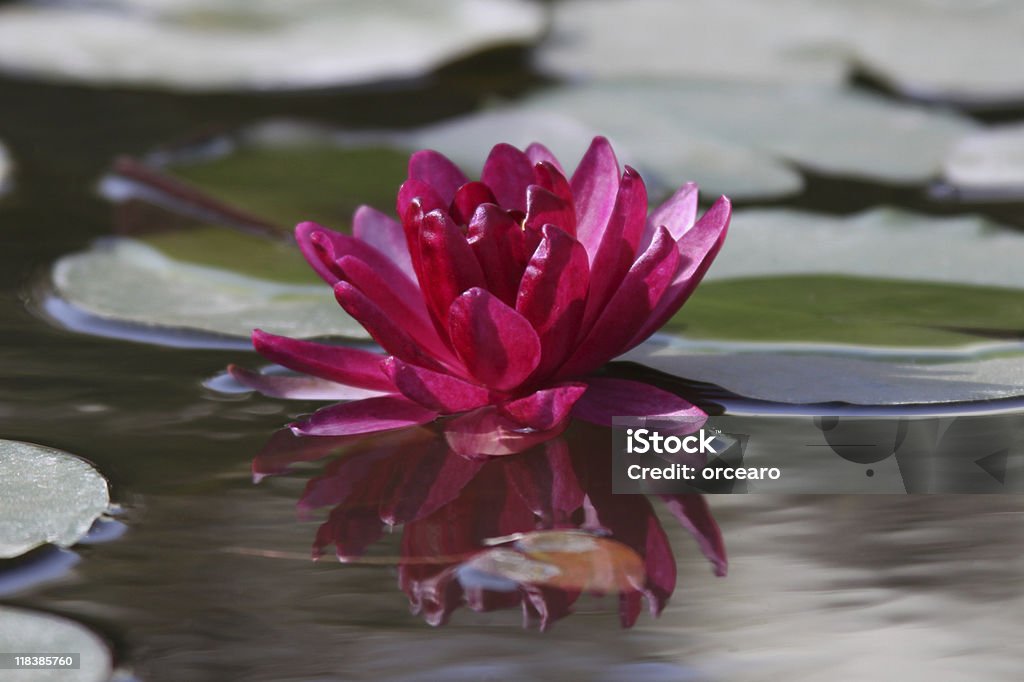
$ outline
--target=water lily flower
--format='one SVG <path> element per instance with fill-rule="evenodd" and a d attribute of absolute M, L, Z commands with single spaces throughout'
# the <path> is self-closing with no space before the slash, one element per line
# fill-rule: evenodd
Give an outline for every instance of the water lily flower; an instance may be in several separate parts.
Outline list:
<path fill-rule="evenodd" d="M 237 380 L 270 395 L 343 399 L 293 426 L 302 435 L 348 435 L 424 424 L 442 416 L 486 409 L 489 431 L 498 419 L 514 431 L 560 429 L 571 416 L 606 425 L 614 415 L 657 415 L 688 420 L 696 431 L 706 418 L 703 412 L 678 396 L 640 382 L 592 376 L 602 365 L 644 341 L 676 313 L 697 286 L 723 243 L 732 209 L 724 196 L 697 220 L 698 189 L 689 182 L 648 215 L 648 195 L 642 178 L 627 165 L 622 173 L 608 140 L 596 137 L 570 177 L 547 148 L 534 143 L 524 151 L 503 143 L 492 148 L 479 181 L 470 181 L 452 161 L 432 150 L 418 151 L 410 157 L 408 177 L 397 194 L 397 220 L 366 205 L 355 212 L 352 236 L 311 223 L 301 223 L 295 235 L 306 260 L 333 289 L 341 307 L 363 325 L 385 354 L 254 332 L 255 349 L 272 361 L 313 378 L 272 376 L 231 368 Z"/>

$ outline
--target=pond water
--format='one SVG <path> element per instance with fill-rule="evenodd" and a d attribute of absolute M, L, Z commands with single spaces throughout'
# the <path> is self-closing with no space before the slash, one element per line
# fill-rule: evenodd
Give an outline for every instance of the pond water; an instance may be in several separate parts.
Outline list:
<path fill-rule="evenodd" d="M 144 234 L 151 210 L 134 213 L 99 196 L 98 185 L 118 155 L 143 156 L 164 145 L 180 149 L 278 117 L 311 119 L 341 129 L 402 130 L 409 140 L 429 139 L 429 126 L 471 112 L 497 95 L 513 98 L 546 85 L 519 50 L 501 50 L 446 68 L 435 78 L 387 88 L 288 95 L 174 95 L 0 79 L 3 107 L 0 135 L 18 165 L 12 190 L 0 200 L 0 334 L 0 436 L 64 449 L 90 461 L 110 482 L 118 527 L 69 550 L 38 549 L 30 557 L 0 563 L 0 575 L 37 564 L 40 580 L 21 582 L 0 596 L 1 604 L 66 617 L 95 631 L 109 648 L 120 680 L 513 679 L 680 680 L 1018 680 L 1024 667 L 1024 498 L 1011 495 L 719 495 L 706 498 L 729 551 L 728 576 L 707 517 L 667 500 L 611 497 L 600 453 L 607 436 L 578 427 L 532 452 L 487 464 L 454 461 L 435 432 L 397 443 L 387 437 L 304 446 L 272 434 L 317 406 L 214 390 L 205 384 L 233 362 L 254 367 L 263 363 L 239 339 L 158 329 L 143 340 L 129 319 L 99 329 L 46 305 L 53 263 L 115 233 L 130 235 L 188 262 L 216 266 L 218 238 L 231 250 L 244 238 L 224 230 L 190 244 L 171 229 Z M 989 246 L 972 238 L 973 218 L 943 234 L 990 258 L 998 281 L 973 280 L 942 260 L 932 266 L 945 274 L 926 286 L 920 273 L 885 278 L 836 258 L 828 273 L 871 279 L 870 286 L 835 278 L 812 284 L 841 303 L 838 311 L 798 293 L 813 285 L 787 279 L 801 268 L 750 269 L 742 257 L 743 221 L 739 216 L 728 267 L 767 280 L 712 279 L 691 320 L 672 323 L 687 339 L 641 350 L 629 359 L 694 380 L 678 390 L 711 408 L 750 416 L 812 404 L 885 406 L 889 414 L 936 414 L 928 399 L 954 403 L 951 414 L 999 413 L 983 429 L 1020 434 L 1022 309 L 1019 272 L 1006 265 L 1019 233 Z M 793 222 L 766 209 L 821 211 L 840 224 L 849 214 L 886 205 L 929 213 L 931 218 L 865 218 L 863 250 L 877 250 L 907 223 L 963 217 L 959 208 L 927 201 L 918 187 L 805 173 L 803 193 L 744 205 L 766 210 L 768 223 Z M 196 162 L 179 174 L 279 224 L 291 213 L 274 213 L 306 187 L 244 205 L 259 183 L 276 183 L 304 161 L 285 156 L 275 174 L 249 159 L 256 185 L 224 186 L 235 174 Z M 343 216 L 365 196 L 340 195 L 308 209 Z M 536 579 L 538 555 L 566 567 L 567 584 Z M 234 268 L 299 286 L 307 281 L 289 265 L 272 272 Z M 371 157 L 382 179 L 394 172 L 393 151 Z M 1003 204 L 985 215 L 1005 223 L 1021 216 Z M 664 612 L 637 614 L 639 590 Z M 384 209 L 391 185 L 368 182 Z M 705 353 L 708 360 L 686 373 L 686 353 Z M 650 373 L 632 364 L 617 370 L 629 377 Z M 531 536 L 538 517 L 553 536 Z M 325 559 L 311 561 L 313 543 L 324 545 Z M 493 538 L 527 533 L 495 549 Z"/>

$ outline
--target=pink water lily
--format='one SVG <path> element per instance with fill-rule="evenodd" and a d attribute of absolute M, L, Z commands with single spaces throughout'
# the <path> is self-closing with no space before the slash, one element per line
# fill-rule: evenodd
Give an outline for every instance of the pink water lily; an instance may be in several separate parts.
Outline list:
<path fill-rule="evenodd" d="M 313 377 L 274 377 L 232 368 L 237 379 L 272 396 L 344 399 L 292 427 L 303 436 L 356 434 L 426 423 L 442 416 L 484 409 L 512 429 L 545 431 L 560 428 L 571 416 L 607 425 L 614 415 L 661 415 L 687 419 L 698 429 L 706 417 L 702 411 L 674 394 L 634 381 L 590 376 L 602 365 L 645 340 L 675 314 L 697 286 L 723 243 L 732 210 L 724 196 L 697 220 L 698 187 L 689 182 L 648 215 L 648 194 L 642 178 L 628 165 L 622 173 L 608 140 L 597 137 L 570 178 L 547 148 L 533 143 L 525 151 L 499 143 L 487 157 L 480 181 L 470 181 L 454 163 L 434 150 L 415 152 L 397 199 L 398 221 L 366 205 L 356 211 L 351 236 L 309 222 L 296 227 L 297 243 L 314 270 L 331 285 L 343 310 L 361 323 L 386 354 L 254 332 L 254 348 L 271 361 Z"/>

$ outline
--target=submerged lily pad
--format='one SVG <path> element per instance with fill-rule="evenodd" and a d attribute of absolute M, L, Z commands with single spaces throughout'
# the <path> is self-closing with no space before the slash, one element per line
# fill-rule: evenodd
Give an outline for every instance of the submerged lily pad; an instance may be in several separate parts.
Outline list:
<path fill-rule="evenodd" d="M 66 547 L 74 544 L 87 534 L 94 521 L 109 508 L 109 496 L 106 481 L 89 463 L 68 453 L 34 444 L 0 439 L 0 550 L 0 559 L 17 557 L 39 546 L 49 543 Z M 3 651 L 22 651 L 18 649 L 5 649 L 0 646 Z"/>
<path fill-rule="evenodd" d="M 705 0 L 682 3 L 665 0 L 570 0 L 555 4 L 550 38 L 539 47 L 538 62 L 541 69 L 560 76 L 609 78 L 664 77 L 781 83 L 838 83 L 856 69 L 865 70 L 895 89 L 906 94 L 978 103 L 1024 100 L 1024 79 L 1018 66 L 1024 58 L 1024 8 L 1012 0 L 961 3 L 936 0 L 733 0 L 727 3 Z M 615 58 L 607 58 L 608 45 L 616 45 Z"/>
<path fill-rule="evenodd" d="M 299 337 L 335 335 L 366 338 L 365 330 L 339 308 L 329 287 L 322 284 L 290 284 L 236 274 L 223 270 L 172 259 L 150 246 L 131 239 L 114 239 L 98 242 L 91 250 L 63 257 L 54 266 L 52 280 L 56 295 L 77 310 L 102 319 L 168 329 L 186 329 L 247 338 L 256 327 L 275 333 Z"/>
<path fill-rule="evenodd" d="M 532 42 L 544 29 L 543 9 L 530 0 L 452 0 L 428 5 L 410 0 L 394 0 L 384 3 L 325 0 L 250 0 L 244 3 L 237 0 L 108 0 L 102 3 L 7 2 L 0 10 L 0 68 L 15 73 L 60 80 L 186 90 L 296 89 L 354 85 L 424 76 L 447 62 L 491 47 Z"/>
<path fill-rule="evenodd" d="M 3 676 L 6 682 L 66 682 L 71 679 L 80 682 L 107 682 L 112 674 L 112 658 L 110 650 L 98 636 L 78 623 L 55 615 L 12 607 L 0 606 L 0 651 L 11 653 L 30 654 L 47 654 L 74 653 L 79 655 L 79 668 L 74 670 L 62 669 L 37 669 L 5 670 Z"/>

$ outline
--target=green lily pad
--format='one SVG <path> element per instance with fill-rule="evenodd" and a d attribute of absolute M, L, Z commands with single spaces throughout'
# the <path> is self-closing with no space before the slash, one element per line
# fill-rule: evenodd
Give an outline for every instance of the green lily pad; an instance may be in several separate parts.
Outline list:
<path fill-rule="evenodd" d="M 427 5 L 409 0 L 373 4 L 351 0 L 292 0 L 288 2 L 223 0 L 109 0 L 100 6 L 93 3 L 6 2 L 0 10 L 0 68 L 23 75 L 94 84 L 151 87 L 188 91 L 297 89 L 355 85 L 425 76 L 446 62 L 496 46 L 532 42 L 540 36 L 545 24 L 542 8 L 529 0 L 463 0 Z"/>
<path fill-rule="evenodd" d="M 687 339 L 711 339 L 729 341 L 816 343 L 836 345 L 934 347 L 963 346 L 1001 338 L 1024 338 L 1024 291 L 1017 289 L 823 275 L 798 275 L 711 281 L 703 283 L 678 315 L 662 330 L 669 333 L 682 333 Z"/>
<path fill-rule="evenodd" d="M 331 335 L 367 338 L 366 331 L 339 308 L 329 287 L 323 284 L 292 284 L 251 277 L 170 258 L 151 246 L 131 239 L 114 239 L 99 242 L 91 250 L 63 257 L 53 267 L 52 281 L 56 296 L 80 311 L 102 319 L 164 329 L 184 329 L 247 338 L 256 327 L 275 333 L 298 337 L 310 337 Z"/>
<path fill-rule="evenodd" d="M 87 533 L 95 520 L 109 508 L 109 498 L 106 480 L 89 464 L 82 459 L 61 451 L 29 443 L 0 439 L 0 553 L 0 559 L 17 557 L 41 545 L 50 543 L 66 547 L 75 544 Z M 0 646 L 1 651 L 21 651 L 17 649 L 6 649 Z"/>
<path fill-rule="evenodd" d="M 6 682 L 69 682 L 107 682 L 112 674 L 112 658 L 110 650 L 100 637 L 76 622 L 55 615 L 18 608 L 0 606 L 0 651 L 27 655 L 73 653 L 79 655 L 79 668 L 74 670 L 64 669 L 36 669 L 4 670 L 3 677 Z"/>
<path fill-rule="evenodd" d="M 869 0 L 858 2 L 835 0 L 736 0 L 726 3 L 704 0 L 680 3 L 669 0 L 569 0 L 555 4 L 550 38 L 539 47 L 537 61 L 542 70 L 561 77 L 615 79 L 651 76 L 743 82 L 838 84 L 856 69 L 866 70 L 892 88 L 906 94 L 979 103 L 1021 100 L 1024 96 L 1024 82 L 1018 66 L 1024 58 L 1024 8 L 1012 0 L 961 3 L 930 0 Z M 616 45 L 614 58 L 608 58 L 608 45 Z"/>

